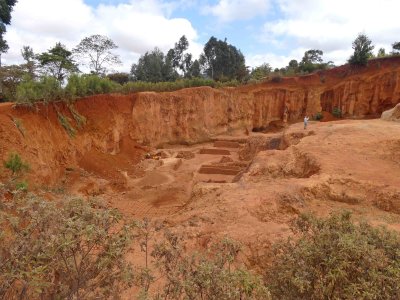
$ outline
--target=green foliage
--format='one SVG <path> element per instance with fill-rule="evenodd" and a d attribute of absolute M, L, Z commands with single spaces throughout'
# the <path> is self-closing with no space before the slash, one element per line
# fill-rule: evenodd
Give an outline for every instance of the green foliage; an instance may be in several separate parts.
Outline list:
<path fill-rule="evenodd" d="M 377 56 L 379 58 L 387 56 L 386 55 L 385 49 L 384 48 L 380 48 L 378 51 Z"/>
<path fill-rule="evenodd" d="M 48 102 L 62 99 L 64 95 L 63 90 L 60 86 L 58 81 L 54 77 L 44 76 L 38 81 L 27 78 L 22 82 L 18 86 L 16 92 L 16 102 L 19 104 L 26 104 L 31 105 L 35 102 L 40 101 Z"/>
<path fill-rule="evenodd" d="M 5 34 L 6 30 L 6 25 L 10 25 L 11 21 L 11 13 L 17 1 L 18 0 L 0 0 L 0 57 L 2 52 L 3 53 L 7 52 L 8 48 L 9 48 L 7 42 L 4 40 L 3 35 Z"/>
<path fill-rule="evenodd" d="M 75 100 L 76 98 L 100 94 L 105 94 L 120 91 L 121 86 L 107 78 L 103 78 L 95 75 L 82 75 L 74 74 L 69 77 L 67 86 L 65 88 L 65 99 Z"/>
<path fill-rule="evenodd" d="M 76 123 L 78 128 L 80 129 L 84 127 L 86 125 L 87 119 L 78 112 L 73 105 L 74 104 L 69 104 L 68 107 Z"/>
<path fill-rule="evenodd" d="M 78 199 L 67 199 L 63 201 L 46 201 L 30 195 L 23 198 L 17 198 L 0 206 L 0 299 L 10 294 L 20 299 L 114 299 L 119 297 L 121 290 L 126 288 L 132 280 L 132 268 L 125 258 L 131 242 L 131 225 L 123 224 L 121 215 L 115 210 L 106 209 L 101 203 Z"/>
<path fill-rule="evenodd" d="M 16 190 L 23 191 L 27 191 L 28 189 L 28 182 L 24 180 L 25 181 L 23 181 L 16 183 L 16 187 L 15 185 Z"/>
<path fill-rule="evenodd" d="M 245 59 L 242 53 L 234 46 L 227 43 L 226 41 L 218 40 L 214 37 L 211 37 L 204 47 L 203 54 L 201 54 L 199 62 L 208 77 L 218 81 L 226 79 L 231 80 L 235 79 L 241 81 L 249 74 L 245 64 Z"/>
<path fill-rule="evenodd" d="M 122 91 L 125 93 L 140 92 L 147 91 L 164 92 L 173 91 L 185 88 L 194 87 L 204 86 L 217 87 L 221 86 L 224 84 L 219 84 L 214 81 L 209 79 L 197 78 L 191 79 L 184 79 L 178 80 L 174 82 L 157 82 L 157 83 L 138 81 L 134 82 L 130 82 L 126 84 L 122 87 Z"/>
<path fill-rule="evenodd" d="M 315 120 L 320 121 L 323 119 L 323 115 L 322 112 L 317 112 L 314 117 Z"/>
<path fill-rule="evenodd" d="M 37 56 L 40 65 L 46 74 L 50 75 L 58 80 L 59 84 L 63 82 L 67 75 L 78 71 L 77 66 L 72 56 L 72 52 L 68 50 L 65 46 L 60 43 L 56 43 L 54 47 L 43 53 Z"/>
<path fill-rule="evenodd" d="M 151 52 L 147 52 L 139 58 L 138 63 L 132 65 L 131 70 L 131 75 L 134 81 L 140 81 L 151 82 L 155 83 L 158 82 L 173 81 L 179 78 L 179 74 L 174 70 L 173 66 L 172 55 L 170 51 L 166 57 L 160 49 L 156 48 Z"/>
<path fill-rule="evenodd" d="M 57 112 L 58 118 L 59 121 L 62 126 L 66 131 L 68 135 L 72 138 L 73 138 L 76 136 L 76 132 L 75 128 L 71 125 L 70 120 L 70 119 L 62 114 L 63 113 Z"/>
<path fill-rule="evenodd" d="M 107 78 L 114 82 L 119 84 L 122 85 L 129 82 L 130 78 L 130 75 L 127 73 L 122 72 L 118 72 L 116 73 L 112 73 L 107 75 Z"/>
<path fill-rule="evenodd" d="M 17 86 L 23 81 L 24 76 L 26 76 L 26 72 L 24 66 L 16 65 L 11 65 L 7 66 L 0 67 L 0 85 L 2 89 L 3 98 L 9 101 L 11 99 L 15 99 L 16 95 Z"/>
<path fill-rule="evenodd" d="M 400 54 L 400 42 L 396 42 L 392 44 L 393 52 L 393 54 Z"/>
<path fill-rule="evenodd" d="M 333 116 L 337 118 L 341 118 L 342 116 L 342 112 L 338 107 L 334 107 L 332 113 Z"/>
<path fill-rule="evenodd" d="M 27 171 L 30 169 L 29 164 L 23 161 L 19 155 L 20 154 L 14 153 L 10 153 L 8 158 L 7 161 L 4 162 L 4 167 L 8 169 L 12 172 L 12 176 L 16 175 L 20 175 L 22 172 Z"/>
<path fill-rule="evenodd" d="M 273 264 L 267 275 L 272 295 L 277 299 L 400 299 L 400 251 L 400 239 L 398 234 L 382 228 L 375 228 L 365 223 L 357 225 L 352 222 L 350 213 L 345 212 L 340 214 L 333 215 L 324 220 L 308 215 L 302 215 L 295 223 L 293 227 L 296 238 L 290 238 L 276 246 L 275 257 Z"/>
<path fill-rule="evenodd" d="M 372 51 L 374 47 L 371 40 L 364 34 L 359 34 L 355 40 L 353 42 L 352 47 L 354 51 L 353 55 L 349 58 L 348 62 L 353 65 L 360 65 L 362 66 L 367 64 L 370 57 L 373 56 Z"/>
<path fill-rule="evenodd" d="M 171 62 L 172 63 L 172 67 L 176 70 L 180 70 L 183 75 L 183 77 L 191 77 L 190 71 L 193 63 L 192 60 L 192 54 L 188 53 L 185 53 L 189 47 L 189 43 L 185 35 L 183 35 L 177 43 L 176 42 L 174 48 L 169 50 L 166 57 L 166 60 Z"/>
<path fill-rule="evenodd" d="M 82 59 L 84 64 L 88 65 L 91 70 L 91 73 L 97 75 L 103 74 L 107 72 L 106 65 L 111 66 L 116 65 L 120 65 L 121 63 L 118 55 L 112 53 L 111 50 L 119 48 L 111 39 L 106 36 L 95 34 L 97 35 L 92 35 L 81 40 L 81 41 L 73 51 L 76 55 Z"/>
<path fill-rule="evenodd" d="M 267 63 L 265 63 L 253 69 L 250 74 L 250 79 L 253 80 L 262 80 L 260 79 L 267 77 L 272 71 L 272 67 Z"/>
<path fill-rule="evenodd" d="M 207 252 L 188 255 L 184 253 L 181 240 L 178 236 L 170 232 L 166 232 L 164 241 L 155 245 L 154 249 L 151 254 L 154 260 L 158 271 L 163 277 L 166 280 L 161 289 L 152 295 L 148 292 L 148 286 L 154 281 L 154 277 L 148 267 L 140 275 L 143 291 L 144 299 L 219 299 L 270 299 L 269 292 L 262 282 L 261 278 L 240 267 L 234 267 L 234 264 L 240 251 L 240 245 L 229 239 L 225 239 L 218 243 L 212 245 Z"/>

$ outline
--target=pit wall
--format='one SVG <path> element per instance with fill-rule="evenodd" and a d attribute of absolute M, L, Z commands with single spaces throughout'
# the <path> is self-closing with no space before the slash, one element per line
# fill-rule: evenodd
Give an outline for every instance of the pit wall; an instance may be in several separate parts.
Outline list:
<path fill-rule="evenodd" d="M 75 166 L 85 153 L 94 150 L 114 155 L 118 155 L 130 149 L 135 145 L 158 146 L 167 143 L 197 143 L 210 140 L 214 135 L 249 132 L 254 129 L 267 127 L 271 122 L 297 122 L 306 114 L 312 115 L 323 110 L 332 112 L 335 107 L 340 108 L 345 117 L 360 118 L 367 116 L 377 116 L 383 111 L 400 102 L 400 57 L 372 61 L 367 68 L 351 68 L 344 66 L 330 70 L 300 77 L 283 78 L 278 83 L 268 82 L 234 88 L 214 89 L 207 87 L 192 88 L 168 93 L 147 92 L 128 95 L 101 95 L 80 99 L 74 105 L 76 111 L 87 119 L 86 125 L 79 130 L 69 108 L 62 102 L 48 105 L 40 104 L 33 108 L 13 108 L 10 103 L 0 104 L 0 158 L 5 160 L 10 152 L 18 152 L 29 162 L 34 173 L 34 180 L 55 183 L 68 166 Z M 77 132 L 75 137 L 70 137 L 61 125 L 58 117 L 60 113 L 69 117 Z M 25 133 L 18 129 L 15 123 L 16 118 L 23 125 Z"/>

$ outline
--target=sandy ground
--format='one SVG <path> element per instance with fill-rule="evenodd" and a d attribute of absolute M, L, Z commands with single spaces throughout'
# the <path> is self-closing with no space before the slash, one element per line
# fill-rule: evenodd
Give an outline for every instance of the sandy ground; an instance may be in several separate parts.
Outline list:
<path fill-rule="evenodd" d="M 260 247 L 288 234 L 290 220 L 302 212 L 313 212 L 319 215 L 326 215 L 333 211 L 345 209 L 352 210 L 357 220 L 365 219 L 375 224 L 383 224 L 400 231 L 400 124 L 378 120 L 344 120 L 331 122 L 311 122 L 308 129 L 304 130 L 301 123 L 293 124 L 280 133 L 252 133 L 248 136 L 217 137 L 216 140 L 237 141 L 239 148 L 216 147 L 211 143 L 188 146 L 172 146 L 150 151 L 153 155 L 158 153 L 157 159 L 145 159 L 144 155 L 123 161 L 110 163 L 110 169 L 104 168 L 104 160 L 99 156 L 97 161 L 82 163 L 82 169 L 66 175 L 69 190 L 76 193 L 103 197 L 113 207 L 117 208 L 129 218 L 140 219 L 144 217 L 163 220 L 200 245 L 206 245 L 211 240 L 227 235 L 240 241 L 251 248 Z M 213 152 L 213 149 L 226 154 L 201 154 L 201 152 Z"/>

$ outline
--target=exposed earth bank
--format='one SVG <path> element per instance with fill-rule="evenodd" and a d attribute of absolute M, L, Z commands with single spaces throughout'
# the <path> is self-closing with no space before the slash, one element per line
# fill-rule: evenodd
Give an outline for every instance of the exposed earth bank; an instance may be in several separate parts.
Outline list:
<path fill-rule="evenodd" d="M 145 147 L 162 146 L 168 144 L 195 144 L 212 140 L 216 136 L 224 134 L 233 135 L 278 128 L 286 121 L 290 123 L 296 122 L 306 114 L 311 116 L 321 111 L 332 112 L 335 108 L 340 109 L 343 115 L 348 118 L 378 117 L 383 111 L 393 107 L 400 101 L 400 57 L 371 60 L 369 66 L 362 68 L 352 68 L 345 66 L 305 76 L 277 79 L 267 82 L 234 88 L 214 89 L 206 87 L 186 89 L 169 93 L 140 93 L 128 95 L 101 95 L 81 99 L 71 106 L 60 103 L 45 105 L 39 105 L 34 108 L 13 108 L 11 104 L 1 104 L 0 109 L 0 156 L 4 161 L 10 152 L 15 151 L 31 164 L 32 170 L 30 181 L 34 184 L 52 186 L 59 183 L 66 171 L 72 172 L 77 166 L 106 178 L 117 189 L 126 178 L 125 173 L 131 174 L 135 172 L 134 167 L 149 149 Z M 83 117 L 87 123 L 82 122 Z"/>

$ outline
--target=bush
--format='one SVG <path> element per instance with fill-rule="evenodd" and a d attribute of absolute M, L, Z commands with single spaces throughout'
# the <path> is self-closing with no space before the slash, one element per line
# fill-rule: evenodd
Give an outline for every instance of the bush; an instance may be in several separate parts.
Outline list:
<path fill-rule="evenodd" d="M 63 128 L 65 129 L 68 135 L 72 138 L 73 138 L 76 136 L 76 132 L 75 128 L 71 125 L 70 120 L 69 118 L 65 116 L 61 113 L 57 112 L 58 116 L 58 119 Z"/>
<path fill-rule="evenodd" d="M 59 82 L 53 77 L 44 76 L 39 80 L 41 81 L 36 81 L 29 78 L 25 80 L 17 86 L 16 97 L 16 102 L 19 104 L 26 104 L 31 105 L 35 102 L 40 101 L 48 102 L 63 99 L 64 95 L 63 89 L 61 88 Z"/>
<path fill-rule="evenodd" d="M 10 153 L 8 159 L 5 163 L 4 161 L 4 167 L 8 169 L 12 172 L 12 176 L 16 175 L 20 175 L 23 171 L 28 171 L 29 169 L 29 164 L 23 161 L 19 155 L 20 154 L 14 153 Z"/>
<path fill-rule="evenodd" d="M 297 237 L 289 239 L 276 247 L 274 263 L 267 275 L 271 292 L 276 299 L 400 299 L 400 239 L 398 234 L 382 228 L 375 228 L 365 223 L 357 225 L 351 221 L 351 214 L 347 212 L 330 216 L 326 220 L 307 215 L 303 215 L 295 222 L 293 230 Z"/>
<path fill-rule="evenodd" d="M 317 112 L 314 117 L 315 120 L 320 121 L 323 119 L 323 115 L 322 112 Z"/>
<path fill-rule="evenodd" d="M 142 291 L 147 299 L 203 299 L 218 300 L 241 299 L 270 299 L 270 295 L 268 290 L 265 286 L 260 277 L 251 273 L 244 268 L 240 268 L 234 267 L 240 248 L 239 244 L 229 239 L 225 239 L 217 243 L 212 245 L 206 253 L 198 253 L 190 255 L 185 255 L 179 237 L 173 234 L 167 232 L 165 241 L 155 245 L 152 255 L 158 268 L 158 272 L 164 276 L 165 282 L 161 292 L 155 293 L 154 298 L 149 298 L 146 290 Z M 155 278 L 148 271 L 145 274 L 150 274 L 147 278 Z"/>
<path fill-rule="evenodd" d="M 17 189 L 15 190 L 26 191 L 28 190 L 28 185 L 27 181 L 23 180 L 25 181 L 18 182 L 15 187 Z"/>
<path fill-rule="evenodd" d="M 100 203 L 86 201 L 78 199 L 68 199 L 64 201 L 49 202 L 29 195 L 28 197 L 15 199 L 11 202 L 0 204 L 0 298 L 13 295 L 15 299 L 109 299 L 118 297 L 121 290 L 127 287 L 131 281 L 131 268 L 125 257 L 131 242 L 131 226 L 122 224 L 121 216 L 117 211 L 104 208 Z"/>
<path fill-rule="evenodd" d="M 334 107 L 332 113 L 333 116 L 337 118 L 341 118 L 342 116 L 342 112 L 338 107 Z"/>
<path fill-rule="evenodd" d="M 121 87 L 118 83 L 112 81 L 108 78 L 104 78 L 94 75 L 85 75 L 81 76 L 76 74 L 70 76 L 67 86 L 65 88 L 65 94 L 67 99 L 73 100 L 77 98 L 82 97 L 99 94 L 104 94 L 116 92 L 120 91 Z"/>

